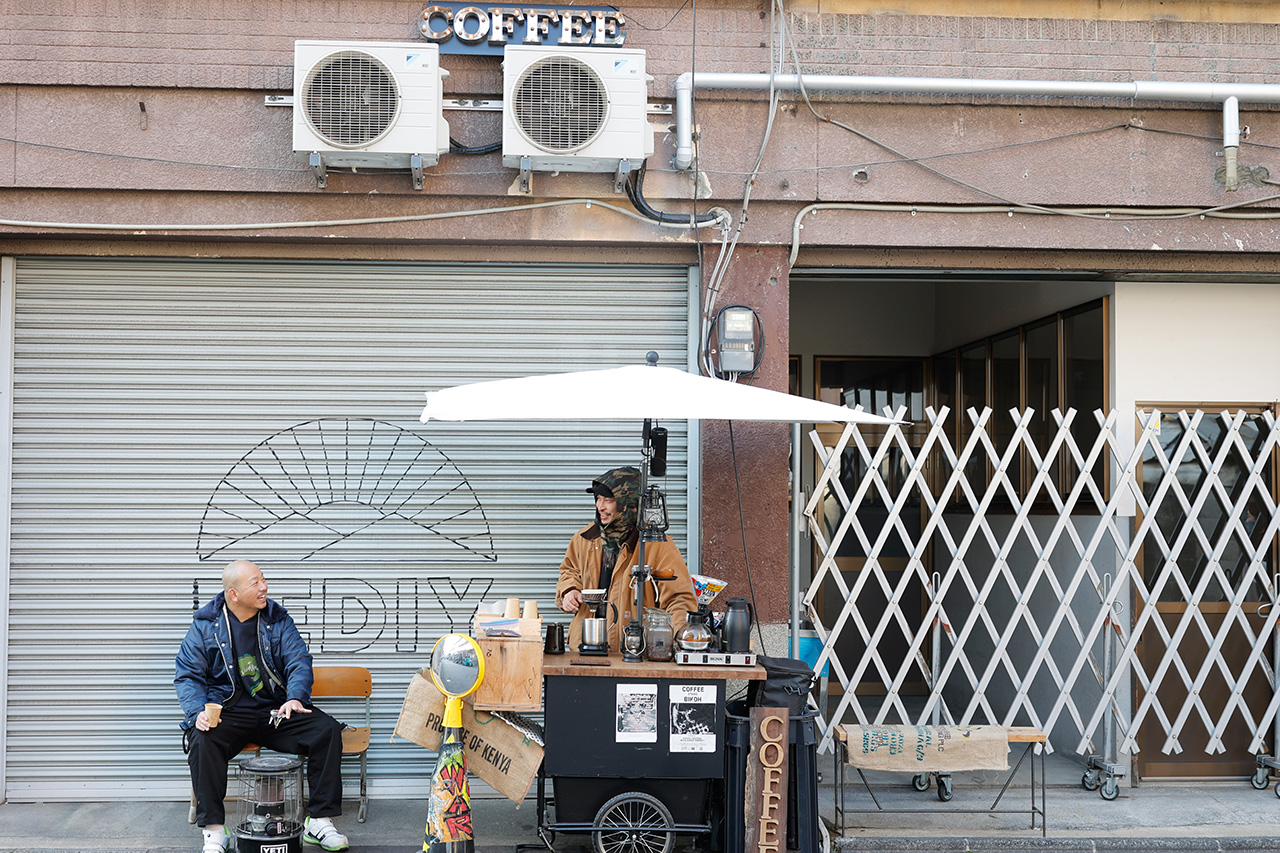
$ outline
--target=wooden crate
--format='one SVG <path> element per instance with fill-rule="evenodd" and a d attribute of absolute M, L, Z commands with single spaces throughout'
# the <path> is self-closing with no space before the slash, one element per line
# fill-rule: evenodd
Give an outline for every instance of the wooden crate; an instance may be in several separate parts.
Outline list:
<path fill-rule="evenodd" d="M 481 711 L 543 711 L 543 641 L 530 637 L 480 637 L 480 651 L 484 653 L 484 678 L 475 694 L 475 707 Z"/>
<path fill-rule="evenodd" d="M 479 643 L 485 658 L 485 675 L 475 695 L 473 704 L 476 710 L 534 712 L 542 710 L 542 680 L 543 640 L 536 637 L 509 637 L 479 638 Z"/>

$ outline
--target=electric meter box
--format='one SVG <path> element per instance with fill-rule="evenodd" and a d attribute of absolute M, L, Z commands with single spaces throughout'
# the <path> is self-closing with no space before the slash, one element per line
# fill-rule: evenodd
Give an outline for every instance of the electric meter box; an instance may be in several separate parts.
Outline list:
<path fill-rule="evenodd" d="M 756 362 L 754 316 L 752 312 L 726 310 L 720 314 L 718 334 L 720 352 L 718 366 L 721 373 L 742 373 L 754 371 L 757 366 Z"/>

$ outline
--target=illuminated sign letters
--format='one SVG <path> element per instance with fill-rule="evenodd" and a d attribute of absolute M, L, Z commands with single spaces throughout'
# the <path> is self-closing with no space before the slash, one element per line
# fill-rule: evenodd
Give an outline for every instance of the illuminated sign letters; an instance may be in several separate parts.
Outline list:
<path fill-rule="evenodd" d="M 561 8 L 542 6 L 503 7 L 470 5 L 463 3 L 440 3 L 426 7 L 422 13 L 419 28 L 425 39 L 438 45 L 441 53 L 500 53 L 507 44 L 539 45 L 550 47 L 622 47 L 625 41 L 625 17 L 615 9 Z"/>

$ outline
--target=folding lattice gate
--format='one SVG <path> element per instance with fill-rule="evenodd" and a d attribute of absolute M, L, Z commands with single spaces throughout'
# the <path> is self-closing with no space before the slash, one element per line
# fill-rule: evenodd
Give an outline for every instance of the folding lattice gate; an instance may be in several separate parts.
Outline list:
<path fill-rule="evenodd" d="M 1137 753 L 1144 724 L 1148 743 L 1167 755 L 1188 749 L 1220 754 L 1227 725 L 1247 728 L 1249 753 L 1268 749 L 1280 704 L 1274 660 L 1279 578 L 1272 574 L 1277 528 L 1275 481 L 1280 431 L 1271 412 L 1178 413 L 1138 412 L 1136 440 L 1129 419 L 1095 412 L 1096 426 L 1075 423 L 1075 410 L 1036 423 L 1033 411 L 1010 412 L 1014 428 L 999 435 L 991 411 L 968 411 L 960 443 L 946 411 L 928 410 L 928 435 L 894 427 L 870 440 L 851 425 L 832 449 L 812 434 L 822 468 L 805 510 L 816 545 L 815 571 L 802 603 L 824 644 L 818 666 L 828 662 L 844 693 L 824 721 L 823 750 L 830 742 L 829 721 L 1033 725 L 1057 735 L 1058 747 L 1098 753 L 1110 724 L 1121 752 Z M 1198 742 L 1182 741 L 1193 720 Z"/>

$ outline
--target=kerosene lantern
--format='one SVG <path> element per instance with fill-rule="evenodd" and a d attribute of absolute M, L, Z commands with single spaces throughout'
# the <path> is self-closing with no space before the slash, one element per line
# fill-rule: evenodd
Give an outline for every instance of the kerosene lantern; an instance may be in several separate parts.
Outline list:
<path fill-rule="evenodd" d="M 238 796 L 236 815 L 232 831 L 238 853 L 300 853 L 303 824 L 300 818 L 301 759 L 293 756 L 271 755 L 251 757 L 240 761 L 237 770 Z"/>

